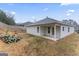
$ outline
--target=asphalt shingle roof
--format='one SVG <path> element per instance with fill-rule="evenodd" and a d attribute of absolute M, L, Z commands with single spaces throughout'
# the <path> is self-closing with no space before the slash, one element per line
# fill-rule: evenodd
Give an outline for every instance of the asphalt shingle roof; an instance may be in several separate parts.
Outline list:
<path fill-rule="evenodd" d="M 50 18 L 47 17 L 43 19 L 32 24 L 28 25 L 29 26 L 37 25 L 50 24 L 56 23 L 59 24 L 71 26 L 67 24 L 64 24 L 63 22 Z"/>

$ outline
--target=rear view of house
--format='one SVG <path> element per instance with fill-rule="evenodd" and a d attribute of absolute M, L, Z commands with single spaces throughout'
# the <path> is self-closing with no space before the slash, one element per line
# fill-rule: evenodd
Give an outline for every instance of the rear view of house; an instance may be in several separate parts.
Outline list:
<path fill-rule="evenodd" d="M 46 18 L 43 19 L 34 23 L 27 26 L 26 29 L 28 34 L 30 34 L 40 36 L 54 40 L 57 40 L 61 38 L 65 38 L 64 37 L 69 35 L 73 33 L 74 31 L 74 27 L 71 25 L 65 24 L 60 21 L 46 17 Z"/>

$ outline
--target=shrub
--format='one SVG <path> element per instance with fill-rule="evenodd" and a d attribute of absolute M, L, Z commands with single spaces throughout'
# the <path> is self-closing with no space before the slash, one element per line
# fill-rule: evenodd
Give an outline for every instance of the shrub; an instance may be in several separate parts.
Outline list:
<path fill-rule="evenodd" d="M 18 37 L 14 36 L 16 35 L 5 35 L 2 37 L 2 41 L 9 44 L 10 43 L 17 42 L 22 38 Z"/>

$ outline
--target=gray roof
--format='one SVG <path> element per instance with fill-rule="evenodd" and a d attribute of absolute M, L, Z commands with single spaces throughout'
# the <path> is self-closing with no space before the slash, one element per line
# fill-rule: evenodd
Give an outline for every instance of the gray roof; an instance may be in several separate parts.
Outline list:
<path fill-rule="evenodd" d="M 26 26 L 30 24 L 34 24 L 31 22 L 26 22 L 22 23 L 17 23 L 16 25 L 22 26 Z"/>
<path fill-rule="evenodd" d="M 63 22 L 50 18 L 47 17 L 43 19 L 32 24 L 27 25 L 30 26 L 39 25 L 50 24 L 54 24 L 52 23 L 56 24 L 59 24 L 71 26 L 72 25 L 64 24 Z"/>

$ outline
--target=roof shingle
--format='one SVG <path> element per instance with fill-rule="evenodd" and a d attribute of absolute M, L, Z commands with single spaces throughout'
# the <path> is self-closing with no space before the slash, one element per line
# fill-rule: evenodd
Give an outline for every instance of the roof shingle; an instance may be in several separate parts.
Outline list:
<path fill-rule="evenodd" d="M 48 24 L 55 23 L 65 25 L 71 26 L 72 25 L 64 24 L 63 22 L 50 18 L 47 17 L 43 19 L 32 24 L 31 24 L 27 26 L 39 25 Z"/>

